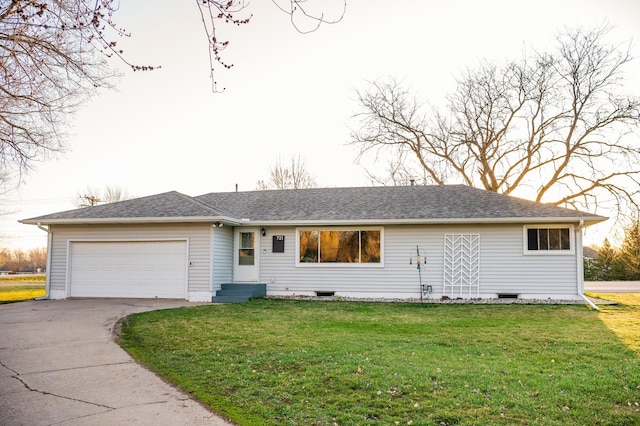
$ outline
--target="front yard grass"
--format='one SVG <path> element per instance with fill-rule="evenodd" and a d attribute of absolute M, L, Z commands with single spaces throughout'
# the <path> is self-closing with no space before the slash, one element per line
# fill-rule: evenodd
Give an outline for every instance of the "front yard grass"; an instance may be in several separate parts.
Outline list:
<path fill-rule="evenodd" d="M 580 425 L 640 425 L 640 348 L 635 343 L 640 332 L 637 319 L 617 324 L 619 329 L 632 328 L 623 332 L 608 329 L 610 320 L 638 309 L 640 301 L 608 307 L 599 314 L 580 305 L 452 305 L 392 303 L 332 302 L 261 299 L 242 304 L 210 305 L 134 314 L 123 324 L 120 344 L 149 368 L 190 393 L 213 410 L 240 425 Z"/>

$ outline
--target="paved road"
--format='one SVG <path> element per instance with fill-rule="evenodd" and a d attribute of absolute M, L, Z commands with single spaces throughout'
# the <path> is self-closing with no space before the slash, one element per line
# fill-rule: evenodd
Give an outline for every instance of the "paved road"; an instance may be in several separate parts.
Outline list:
<path fill-rule="evenodd" d="M 612 281 L 608 282 L 604 281 L 585 281 L 584 286 L 586 292 L 613 293 L 640 293 L 640 281 Z"/>
<path fill-rule="evenodd" d="M 79 299 L 32 301 L 0 305 L 0 424 L 4 426 L 25 425 L 33 426 L 46 425 L 77 426 L 82 425 L 230 425 L 138 364 L 113 341 L 113 328 L 118 319 L 132 313 L 188 305 L 186 301 L 124 299 Z"/>

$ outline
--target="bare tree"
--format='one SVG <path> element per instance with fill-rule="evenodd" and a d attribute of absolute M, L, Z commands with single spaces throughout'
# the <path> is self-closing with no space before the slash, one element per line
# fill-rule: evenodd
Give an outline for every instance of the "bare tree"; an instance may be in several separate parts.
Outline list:
<path fill-rule="evenodd" d="M 14 0 L 3 2 L 0 6 L 0 177 L 5 180 L 28 169 L 32 161 L 63 148 L 63 125 L 68 115 L 98 87 L 106 85 L 110 76 L 106 69 L 104 56 L 96 55 L 97 51 L 116 55 L 115 42 L 107 41 L 109 30 L 121 32 L 110 19 L 115 10 L 110 1 L 102 1 L 92 5 L 84 1 L 48 0 Z"/>
<path fill-rule="evenodd" d="M 212 89 L 215 93 L 226 89 L 218 90 L 217 83 L 214 73 L 217 64 L 227 69 L 233 66 L 222 59 L 222 52 L 229 46 L 229 41 L 220 39 L 217 34 L 218 24 L 223 23 L 238 26 L 248 24 L 253 16 L 248 12 L 249 4 L 246 0 L 195 0 L 199 8 L 203 26 L 209 45 L 209 56 L 211 72 Z M 285 1 L 272 0 L 273 4 L 283 12 L 289 15 L 292 26 L 299 32 L 304 34 L 317 30 L 321 24 L 333 24 L 341 21 L 346 10 L 346 0 L 336 0 L 335 3 L 340 5 L 334 16 L 328 15 L 326 10 L 328 6 L 326 1 L 289 0 Z"/>
<path fill-rule="evenodd" d="M 27 254 L 29 261 L 33 268 L 33 272 L 37 272 L 41 271 L 46 270 L 47 250 L 44 246 L 40 248 L 34 248 L 29 250 Z"/>
<path fill-rule="evenodd" d="M 125 189 L 120 187 L 107 185 L 102 191 L 93 187 L 88 187 L 83 191 L 79 191 L 76 198 L 76 206 L 80 208 L 88 207 L 120 201 L 126 200 L 132 198 Z"/>
<path fill-rule="evenodd" d="M 64 150 L 65 125 L 72 113 L 100 87 L 108 87 L 113 76 L 107 65 L 107 58 L 114 57 L 136 71 L 152 70 L 159 67 L 130 63 L 118 45 L 118 38 L 131 36 L 113 20 L 120 3 L 114 0 L 5 0 L 0 3 L 0 184 L 5 184 L 16 178 L 19 182 L 23 173 L 31 168 L 34 162 Z M 247 6 L 245 0 L 195 0 L 200 11 L 210 49 L 211 76 L 215 92 L 214 64 L 231 67 L 223 61 L 220 53 L 228 46 L 228 41 L 220 41 L 216 33 L 216 25 L 221 22 L 236 25 L 248 24 L 250 16 L 242 17 Z M 336 0 L 342 7 L 335 19 L 328 18 L 321 12 L 311 12 L 310 6 L 298 0 L 290 0 L 287 9 L 274 0 L 275 5 L 290 15 L 294 26 L 300 31 L 300 18 L 316 23 L 315 28 L 322 23 L 332 23 L 340 20 L 346 6 L 343 0 Z"/>
<path fill-rule="evenodd" d="M 448 97 L 446 108 L 440 110 L 425 105 L 395 81 L 374 83 L 371 90 L 357 93 L 362 109 L 356 116 L 360 119 L 360 127 L 352 133 L 352 144 L 359 146 L 359 161 L 372 152 L 376 159 L 391 158 L 389 170 L 397 176 L 419 178 L 422 183 L 461 183 L 501 193 L 523 196 L 552 204 L 585 207 L 610 200 L 619 208 L 624 204 L 636 204 L 640 186 L 640 146 L 630 134 L 640 124 L 640 99 L 623 93 L 623 69 L 631 60 L 630 45 L 613 45 L 605 42 L 608 27 L 586 30 L 565 31 L 557 36 L 557 50 L 548 53 L 535 52 L 522 60 L 501 66 L 486 63 L 458 78 L 456 91 Z M 379 182 L 388 182 L 389 178 L 379 177 Z"/>
<path fill-rule="evenodd" d="M 46 248 L 37 248 L 31 249 L 26 252 L 21 249 L 15 249 L 11 250 L 2 248 L 4 249 L 0 249 L 0 270 L 15 272 L 39 272 L 46 269 L 46 264 L 47 252 Z"/>
<path fill-rule="evenodd" d="M 317 187 L 315 179 L 308 171 L 306 165 L 306 161 L 298 156 L 297 158 L 292 157 L 288 167 L 284 165 L 280 159 L 277 160 L 275 166 L 270 169 L 270 178 L 266 181 L 259 180 L 257 184 L 257 189 L 261 190 L 276 189 L 295 189 L 312 188 Z"/>

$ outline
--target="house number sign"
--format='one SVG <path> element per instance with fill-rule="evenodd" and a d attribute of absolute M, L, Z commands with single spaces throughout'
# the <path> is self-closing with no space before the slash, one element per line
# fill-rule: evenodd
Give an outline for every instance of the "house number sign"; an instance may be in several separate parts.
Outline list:
<path fill-rule="evenodd" d="M 272 238 L 272 252 L 275 253 L 284 253 L 285 249 L 285 236 L 283 235 L 274 235 Z"/>

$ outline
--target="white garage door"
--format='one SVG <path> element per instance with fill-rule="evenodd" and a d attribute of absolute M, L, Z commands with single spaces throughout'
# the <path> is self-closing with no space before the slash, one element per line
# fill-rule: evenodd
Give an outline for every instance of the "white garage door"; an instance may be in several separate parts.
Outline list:
<path fill-rule="evenodd" d="M 116 297 L 139 298 L 186 298 L 187 250 L 186 241 L 120 241 L 116 242 L 72 242 L 70 250 L 70 297 Z"/>

